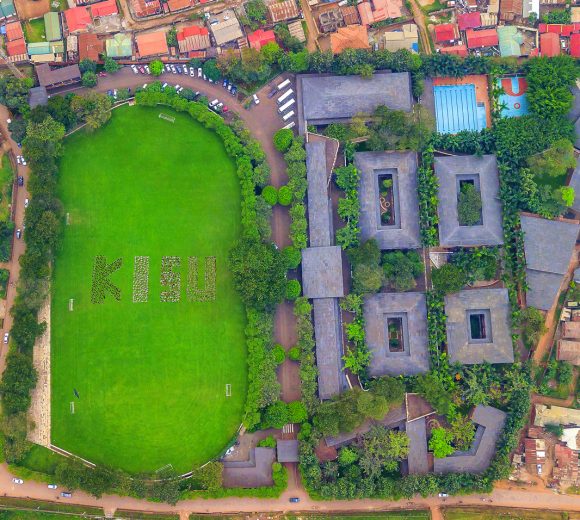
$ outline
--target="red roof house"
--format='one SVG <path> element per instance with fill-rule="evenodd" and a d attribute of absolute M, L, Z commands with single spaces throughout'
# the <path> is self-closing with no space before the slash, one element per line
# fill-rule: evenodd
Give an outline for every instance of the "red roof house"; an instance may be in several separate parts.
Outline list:
<path fill-rule="evenodd" d="M 540 35 L 540 51 L 542 56 L 549 57 L 553 57 L 559 55 L 561 51 L 560 44 L 560 39 L 558 34 L 552 33 L 544 33 Z"/>
<path fill-rule="evenodd" d="M 211 45 L 209 37 L 209 32 L 207 28 L 195 25 L 192 26 L 184 27 L 181 31 L 177 32 L 177 38 L 179 49 L 181 53 L 188 53 L 208 48 Z"/>
<path fill-rule="evenodd" d="M 569 46 L 571 56 L 578 58 L 580 57 L 580 33 L 575 33 L 571 35 L 570 40 L 570 48 Z"/>
<path fill-rule="evenodd" d="M 466 13 L 458 15 L 457 19 L 459 30 L 464 31 L 468 29 L 477 28 L 481 26 L 481 17 L 480 12 L 474 12 Z"/>
<path fill-rule="evenodd" d="M 24 36 L 21 24 L 18 20 L 7 24 L 6 27 L 6 36 L 8 41 L 18 40 L 24 38 Z"/>
<path fill-rule="evenodd" d="M 448 23 L 446 24 L 440 24 L 434 26 L 435 36 L 435 40 L 437 43 L 450 41 L 458 39 L 458 33 L 457 28 L 455 24 Z"/>
<path fill-rule="evenodd" d="M 118 14 L 118 9 L 117 5 L 116 0 L 106 0 L 90 6 L 91 14 L 93 18 Z"/>
<path fill-rule="evenodd" d="M 19 40 L 14 40 L 6 42 L 6 51 L 9 56 L 16 56 L 26 54 L 27 50 L 26 43 L 24 39 L 17 39 Z"/>
<path fill-rule="evenodd" d="M 468 54 L 467 46 L 463 44 L 464 45 L 458 45 L 446 47 L 442 47 L 438 49 L 441 53 L 447 54 L 451 54 L 456 55 L 462 57 L 466 57 Z"/>
<path fill-rule="evenodd" d="M 497 46 L 499 42 L 497 31 L 494 27 L 493 29 L 487 29 L 476 31 L 472 29 L 468 29 L 466 32 L 467 42 L 467 46 L 469 49 L 489 47 L 492 46 Z"/>
<path fill-rule="evenodd" d="M 580 32 L 580 23 L 566 24 L 550 24 L 540 23 L 538 29 L 540 33 L 553 33 L 558 34 L 564 36 L 569 36 L 573 33 Z"/>
<path fill-rule="evenodd" d="M 66 22 L 70 33 L 86 30 L 88 25 L 91 24 L 92 20 L 86 7 L 75 7 L 64 11 Z"/>
<path fill-rule="evenodd" d="M 165 31 L 156 31 L 154 32 L 144 33 L 138 34 L 135 38 L 140 57 L 144 57 L 167 54 L 169 53 L 168 45 L 167 44 Z"/>
<path fill-rule="evenodd" d="M 254 32 L 248 35 L 248 39 L 250 47 L 255 49 L 259 51 L 262 47 L 268 43 L 276 41 L 275 34 L 273 30 L 265 30 L 259 29 Z"/>

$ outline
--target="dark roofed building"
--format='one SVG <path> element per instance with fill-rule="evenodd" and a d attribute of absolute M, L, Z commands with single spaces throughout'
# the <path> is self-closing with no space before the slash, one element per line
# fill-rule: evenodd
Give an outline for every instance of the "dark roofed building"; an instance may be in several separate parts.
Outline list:
<path fill-rule="evenodd" d="M 318 298 L 338 298 L 344 296 L 341 250 L 340 246 L 330 246 L 326 247 L 313 247 L 302 250 L 302 262 L 303 290 L 304 296 L 311 299 Z"/>
<path fill-rule="evenodd" d="M 29 104 L 31 108 L 33 108 L 39 105 L 46 105 L 48 101 L 48 96 L 46 88 L 42 86 L 37 87 L 30 88 L 29 95 Z"/>
<path fill-rule="evenodd" d="M 361 236 L 364 241 L 371 238 L 376 239 L 381 249 L 409 249 L 421 247 L 419 220 L 419 210 L 417 192 L 417 156 L 415 152 L 364 152 L 355 154 L 355 164 L 360 173 L 360 216 Z M 383 180 L 388 178 L 392 184 L 392 200 L 386 200 L 381 195 L 381 184 Z M 388 213 L 392 218 L 390 222 L 383 221 L 384 213 Z"/>
<path fill-rule="evenodd" d="M 296 18 L 300 15 L 300 11 L 295 0 L 284 0 L 280 1 L 276 0 L 268 0 L 266 4 L 268 11 L 269 20 L 274 24 L 285 20 Z"/>
<path fill-rule="evenodd" d="M 257 447 L 250 450 L 250 457 L 248 461 L 223 461 L 223 486 L 226 488 L 253 488 L 273 485 L 272 472 L 272 465 L 275 460 L 275 450 L 272 448 L 263 448 Z"/>
<path fill-rule="evenodd" d="M 48 64 L 42 64 L 35 67 L 35 70 L 39 80 L 39 84 L 47 89 L 54 88 L 66 85 L 77 83 L 81 81 L 81 75 L 80 70 L 77 64 L 51 69 Z"/>
<path fill-rule="evenodd" d="M 443 458 L 434 458 L 434 473 L 481 473 L 486 470 L 489 466 L 496 449 L 496 444 L 503 428 L 506 417 L 506 413 L 490 406 L 477 405 L 473 412 L 471 419 L 477 425 L 476 434 L 471 448 L 466 452 L 456 452 L 450 456 Z"/>
<path fill-rule="evenodd" d="M 424 293 L 404 292 L 406 293 L 378 293 L 365 298 L 364 307 L 364 314 L 366 337 L 367 344 L 372 354 L 368 373 L 373 377 L 385 375 L 415 375 L 429 371 L 429 361 L 427 331 L 427 319 L 426 298 Z"/>
<path fill-rule="evenodd" d="M 485 289 L 464 290 L 445 296 L 445 309 L 447 317 L 447 347 L 450 361 L 465 364 L 476 364 L 485 362 L 494 363 L 513 363 L 514 357 L 510 327 L 511 311 L 507 289 Z"/>
<path fill-rule="evenodd" d="M 412 105 L 411 84 L 409 72 L 393 73 L 383 72 L 376 73 L 370 78 L 362 78 L 358 75 L 342 76 L 327 74 L 297 75 L 297 98 L 299 125 L 299 131 L 303 135 L 308 124 L 317 125 L 325 125 L 335 122 L 345 122 L 358 113 L 372 114 L 378 106 L 383 105 L 396 110 L 411 111 Z"/>
<path fill-rule="evenodd" d="M 503 245 L 502 211 L 499 196 L 499 178 L 496 159 L 495 155 L 485 155 L 481 157 L 469 156 L 436 157 L 434 163 L 434 169 L 439 182 L 438 202 L 440 245 L 446 247 L 492 245 Z M 458 216 L 458 199 L 460 190 L 463 183 L 472 183 L 479 192 L 482 203 L 481 218 L 480 223 L 475 225 L 461 225 Z"/>
<path fill-rule="evenodd" d="M 576 167 L 571 177 L 570 181 L 569 186 L 573 187 L 575 192 L 575 197 L 572 209 L 580 214 L 580 155 L 576 160 Z M 580 136 L 577 136 L 578 141 L 575 145 L 577 148 L 580 147 Z M 576 105 L 576 99 L 580 100 L 580 94 L 579 96 L 575 96 L 575 100 L 574 104 Z M 576 122 L 580 122 L 580 118 L 578 118 Z"/>
<path fill-rule="evenodd" d="M 328 185 L 329 179 L 326 158 L 326 143 L 323 141 L 312 141 L 306 143 L 307 160 L 306 158 L 308 189 L 308 210 L 309 230 L 310 247 L 331 246 L 332 227 L 331 208 L 328 190 Z"/>
<path fill-rule="evenodd" d="M 406 433 L 409 439 L 409 450 L 407 464 L 409 474 L 426 474 L 429 470 L 429 466 L 427 438 L 427 426 L 425 416 L 406 423 Z"/>
<path fill-rule="evenodd" d="M 533 216 L 521 215 L 521 228 L 524 233 L 524 247 L 526 259 L 526 276 L 529 288 L 526 295 L 527 304 L 542 310 L 549 310 L 553 305 L 572 258 L 580 227 L 577 222 L 549 220 Z"/>
<path fill-rule="evenodd" d="M 290 462 L 290 463 L 299 461 L 299 440 L 283 440 L 277 439 L 277 460 L 281 463 Z"/>

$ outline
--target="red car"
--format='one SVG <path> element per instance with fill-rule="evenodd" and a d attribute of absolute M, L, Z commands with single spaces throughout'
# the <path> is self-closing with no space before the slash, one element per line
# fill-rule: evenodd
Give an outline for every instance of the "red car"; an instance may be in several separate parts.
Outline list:
<path fill-rule="evenodd" d="M 107 75 L 107 73 L 103 71 L 102 71 L 98 73 L 98 76 L 101 77 L 106 77 Z"/>

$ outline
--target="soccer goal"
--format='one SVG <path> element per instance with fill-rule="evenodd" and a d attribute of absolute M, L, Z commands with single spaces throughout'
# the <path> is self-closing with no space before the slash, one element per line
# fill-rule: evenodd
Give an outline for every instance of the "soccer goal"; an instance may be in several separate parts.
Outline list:
<path fill-rule="evenodd" d="M 170 463 L 158 468 L 155 472 L 156 474 L 168 472 L 166 471 L 172 471 L 173 469 L 173 467 L 171 463 Z"/>
<path fill-rule="evenodd" d="M 66 214 L 66 225 L 70 225 L 70 214 L 68 211 Z"/>
<path fill-rule="evenodd" d="M 232 393 L 231 388 L 231 384 L 226 384 L 225 387 L 225 393 L 226 397 L 231 397 Z"/>
<path fill-rule="evenodd" d="M 75 413 L 75 404 L 74 402 L 70 402 L 70 413 L 73 414 Z"/>
<path fill-rule="evenodd" d="M 70 298 L 72 299 L 69 299 L 68 308 L 71 313 L 74 309 L 74 299 Z"/>
<path fill-rule="evenodd" d="M 175 121 L 175 117 L 167 115 L 168 114 L 160 113 L 159 116 L 159 118 L 166 120 L 172 123 L 176 122 Z"/>

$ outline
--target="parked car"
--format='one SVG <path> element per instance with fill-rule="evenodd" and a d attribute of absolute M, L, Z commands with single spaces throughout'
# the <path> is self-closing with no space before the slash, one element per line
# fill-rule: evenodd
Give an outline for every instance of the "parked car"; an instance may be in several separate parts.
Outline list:
<path fill-rule="evenodd" d="M 18 186 L 24 186 L 24 180 L 23 176 L 18 176 L 17 183 L 18 181 Z"/>
<path fill-rule="evenodd" d="M 207 78 L 205 74 L 203 74 L 203 80 L 206 81 L 207 81 Z"/>
<path fill-rule="evenodd" d="M 107 92 L 108 97 L 109 96 L 112 96 L 113 94 L 113 92 L 110 88 Z"/>
<path fill-rule="evenodd" d="M 255 94 L 253 94 L 253 101 L 254 101 L 256 105 L 260 103 L 260 101 L 257 95 Z"/>
<path fill-rule="evenodd" d="M 118 91 L 119 90 L 115 89 L 113 91 L 113 98 L 116 99 L 117 97 Z"/>
<path fill-rule="evenodd" d="M 209 107 L 212 108 L 219 103 L 219 100 L 217 98 L 215 99 L 209 103 Z"/>
<path fill-rule="evenodd" d="M 98 73 L 98 76 L 101 77 L 106 77 L 107 75 L 107 73 L 103 71 L 102 71 Z"/>
<path fill-rule="evenodd" d="M 27 208 L 29 204 L 29 199 L 27 198 L 25 198 L 24 205 L 25 208 Z"/>
<path fill-rule="evenodd" d="M 164 66 L 166 72 L 171 72 L 171 68 L 169 64 L 165 64 L 165 68 Z"/>
<path fill-rule="evenodd" d="M 445 498 L 448 497 L 448 494 L 443 492 L 442 492 L 437 495 L 441 498 Z"/>
<path fill-rule="evenodd" d="M 172 63 L 171 68 L 172 73 L 175 73 L 173 74 L 177 73 L 177 69 L 176 68 Z"/>
<path fill-rule="evenodd" d="M 165 89 L 168 85 L 168 84 L 166 81 L 164 84 L 163 82 L 162 89 Z"/>
<path fill-rule="evenodd" d="M 180 87 L 176 88 L 177 93 L 181 93 L 184 89 L 184 87 L 178 86 Z"/>
<path fill-rule="evenodd" d="M 48 484 L 48 489 L 56 489 L 59 487 L 55 484 Z"/>
<path fill-rule="evenodd" d="M 14 477 L 13 479 L 12 477 L 12 482 L 15 484 L 20 484 L 18 485 L 24 484 L 24 481 L 22 479 Z"/>
<path fill-rule="evenodd" d="M 200 66 L 197 70 L 198 74 L 199 75 L 197 76 L 201 78 L 203 75 L 202 69 Z"/>
<path fill-rule="evenodd" d="M 192 66 L 189 71 L 190 78 L 191 77 L 195 77 L 195 70 Z"/>
<path fill-rule="evenodd" d="M 72 497 L 72 493 L 70 492 L 61 492 L 60 496 L 64 498 L 70 498 Z"/>
<path fill-rule="evenodd" d="M 189 75 L 189 70 L 187 66 L 188 65 L 184 65 L 182 66 L 183 70 L 183 73 Z"/>
<path fill-rule="evenodd" d="M 19 239 L 21 238 L 21 230 L 19 227 L 16 231 L 16 238 Z"/>
<path fill-rule="evenodd" d="M 235 96 L 237 94 L 237 90 L 238 90 L 236 86 L 233 86 L 231 92 L 231 94 Z"/>
<path fill-rule="evenodd" d="M 21 157 L 22 156 L 18 155 L 16 156 L 17 164 L 21 164 Z"/>
<path fill-rule="evenodd" d="M 21 157 L 21 161 L 22 165 L 26 166 L 27 164 L 27 163 L 24 157 L 22 155 Z"/>
<path fill-rule="evenodd" d="M 276 86 L 268 93 L 267 98 L 269 99 L 273 97 L 279 92 Z"/>
<path fill-rule="evenodd" d="M 225 88 L 227 88 L 229 83 L 227 79 L 224 78 L 222 86 Z"/>
<path fill-rule="evenodd" d="M 300 502 L 300 498 L 298 497 L 291 497 L 289 500 L 289 502 L 294 503 L 296 503 Z"/>
<path fill-rule="evenodd" d="M 144 67 L 147 74 L 150 74 L 150 70 L 148 65 L 145 65 Z"/>
<path fill-rule="evenodd" d="M 7 331 L 4 335 L 3 339 L 3 343 L 6 344 L 8 344 L 9 340 L 9 334 Z"/>
<path fill-rule="evenodd" d="M 131 68 L 135 74 L 138 74 L 139 72 L 136 65 L 131 65 Z"/>
<path fill-rule="evenodd" d="M 143 66 L 139 66 L 138 69 L 141 74 L 145 74 L 145 68 Z"/>
<path fill-rule="evenodd" d="M 227 105 L 224 105 L 222 111 L 225 113 L 229 111 L 229 109 Z"/>
<path fill-rule="evenodd" d="M 180 65 L 176 65 L 175 68 L 176 66 L 177 73 L 182 74 L 183 70 Z"/>
<path fill-rule="evenodd" d="M 142 89 L 146 89 L 148 85 L 147 83 L 144 83 L 142 87 Z"/>

